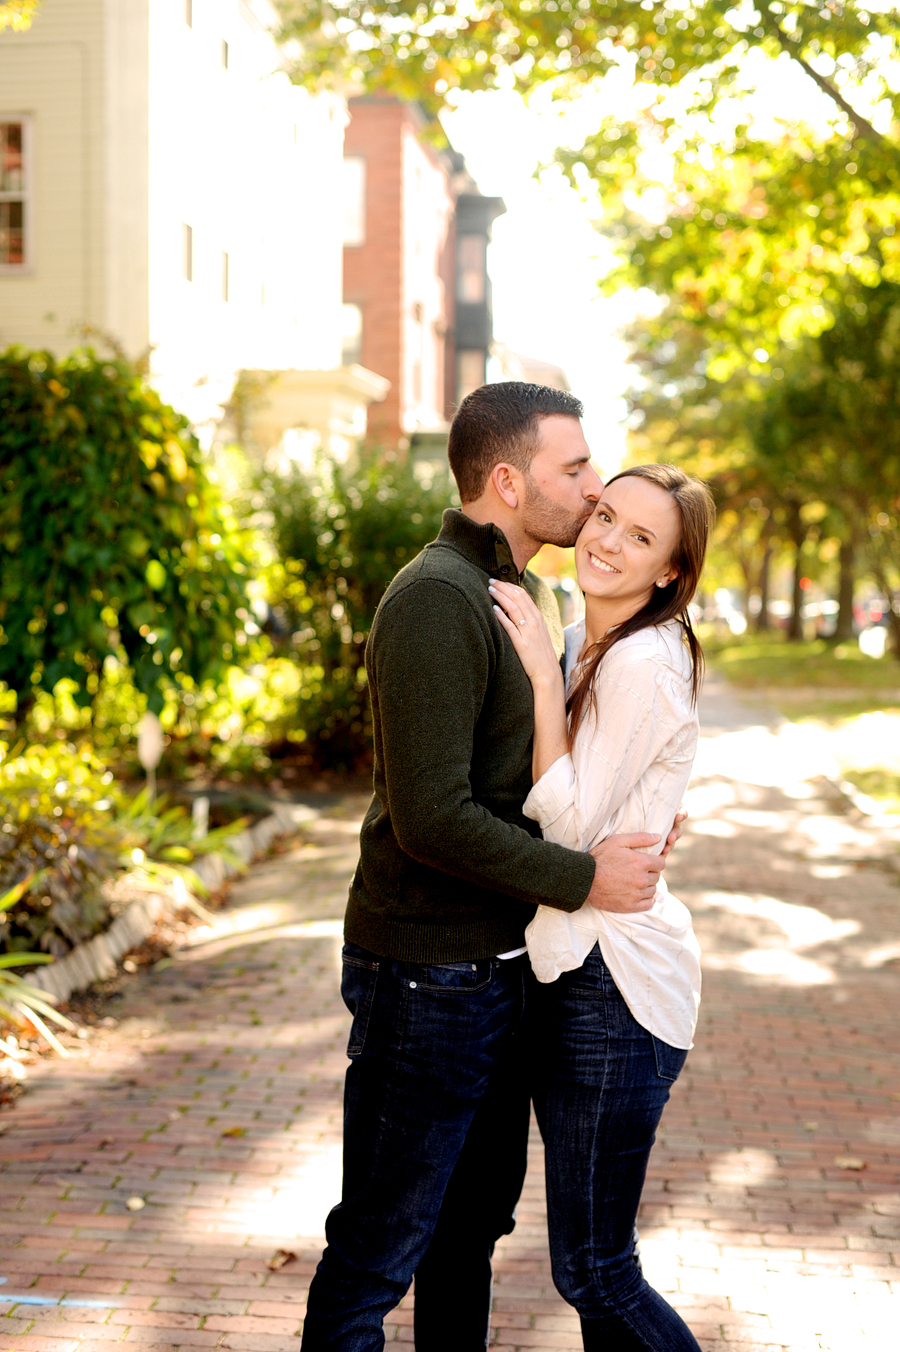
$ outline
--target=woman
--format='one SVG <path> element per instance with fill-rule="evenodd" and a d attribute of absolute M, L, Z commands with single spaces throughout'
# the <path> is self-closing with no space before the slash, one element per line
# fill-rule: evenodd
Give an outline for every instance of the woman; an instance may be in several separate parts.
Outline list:
<path fill-rule="evenodd" d="M 584 1348 L 614 1352 L 699 1352 L 698 1344 L 680 1317 L 644 1280 L 636 1254 L 635 1219 L 656 1125 L 691 1044 L 700 997 L 699 951 L 688 910 L 661 885 L 650 908 L 640 913 L 611 913 L 586 906 L 573 915 L 541 906 L 527 933 L 528 950 L 539 982 L 538 1019 L 544 1041 L 536 1103 L 546 1147 L 548 1213 L 554 1282 L 581 1317 Z M 698 733 L 696 704 L 703 659 L 686 610 L 699 580 L 714 511 L 707 487 L 670 465 L 648 465 L 627 470 L 610 480 L 574 548 L 577 577 L 585 598 L 585 618 L 566 630 L 566 687 L 541 616 L 524 590 L 498 581 L 491 584 L 498 619 L 509 635 L 534 688 L 534 784 L 524 812 L 540 823 L 545 838 L 584 851 L 612 834 L 648 830 L 664 840 L 689 779 Z"/>

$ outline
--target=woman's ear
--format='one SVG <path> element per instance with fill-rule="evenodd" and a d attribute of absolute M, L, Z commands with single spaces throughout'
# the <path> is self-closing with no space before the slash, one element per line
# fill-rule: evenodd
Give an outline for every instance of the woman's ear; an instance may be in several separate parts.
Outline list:
<path fill-rule="evenodd" d="M 656 581 L 656 587 L 662 589 L 669 585 L 678 575 L 677 571 L 673 569 L 670 569 L 665 572 L 662 577 Z"/>

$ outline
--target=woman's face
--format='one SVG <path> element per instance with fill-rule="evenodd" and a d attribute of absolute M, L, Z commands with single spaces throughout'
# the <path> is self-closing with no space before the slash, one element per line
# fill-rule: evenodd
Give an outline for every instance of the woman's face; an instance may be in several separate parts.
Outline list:
<path fill-rule="evenodd" d="M 578 582 L 586 596 L 615 603 L 618 622 L 622 622 L 643 607 L 657 585 L 666 586 L 676 575 L 669 562 L 678 544 L 681 526 L 678 508 L 673 498 L 656 484 L 636 476 L 618 479 L 604 489 L 596 508 L 581 531 L 575 546 L 575 559 Z"/>

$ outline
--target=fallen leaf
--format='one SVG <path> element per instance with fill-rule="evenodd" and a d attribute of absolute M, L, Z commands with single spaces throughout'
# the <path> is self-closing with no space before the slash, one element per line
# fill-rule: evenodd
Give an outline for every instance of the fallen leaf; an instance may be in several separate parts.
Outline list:
<path fill-rule="evenodd" d="M 841 1155 L 834 1158 L 834 1164 L 841 1168 L 851 1170 L 864 1170 L 867 1166 L 866 1161 L 858 1157 Z"/>
<path fill-rule="evenodd" d="M 99 1140 L 98 1145 L 98 1149 L 104 1149 L 114 1144 L 114 1138 L 108 1137 L 104 1137 Z"/>
<path fill-rule="evenodd" d="M 819 1123 L 815 1121 L 806 1121 L 803 1125 L 806 1130 L 811 1131 L 816 1131 L 819 1127 Z"/>
<path fill-rule="evenodd" d="M 297 1257 L 296 1253 L 283 1249 L 277 1249 L 274 1254 L 267 1264 L 268 1269 L 273 1272 L 281 1269 L 287 1264 L 291 1262 L 296 1261 Z"/>
<path fill-rule="evenodd" d="M 244 1137 L 247 1133 L 247 1129 L 240 1126 L 234 1126 L 224 1130 L 220 1133 L 221 1137 L 234 1138 Z"/>
<path fill-rule="evenodd" d="M 144 1208 L 146 1204 L 143 1198 L 136 1196 L 128 1198 L 125 1204 L 127 1209 L 131 1211 L 138 1211 Z"/>

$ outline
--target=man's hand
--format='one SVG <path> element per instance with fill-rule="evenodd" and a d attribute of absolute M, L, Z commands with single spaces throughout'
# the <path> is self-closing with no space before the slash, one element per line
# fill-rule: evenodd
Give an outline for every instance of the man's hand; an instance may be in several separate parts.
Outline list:
<path fill-rule="evenodd" d="M 610 837 L 590 851 L 595 861 L 595 874 L 587 902 L 598 909 L 618 913 L 635 913 L 649 910 L 653 904 L 658 878 L 666 864 L 662 857 L 640 853 L 645 849 L 659 842 L 660 836 L 648 833 L 635 833 Z"/>
<path fill-rule="evenodd" d="M 682 825 L 688 815 L 688 813 L 682 804 L 676 814 L 672 828 L 666 840 L 661 856 L 665 858 L 670 852 L 682 835 Z"/>

